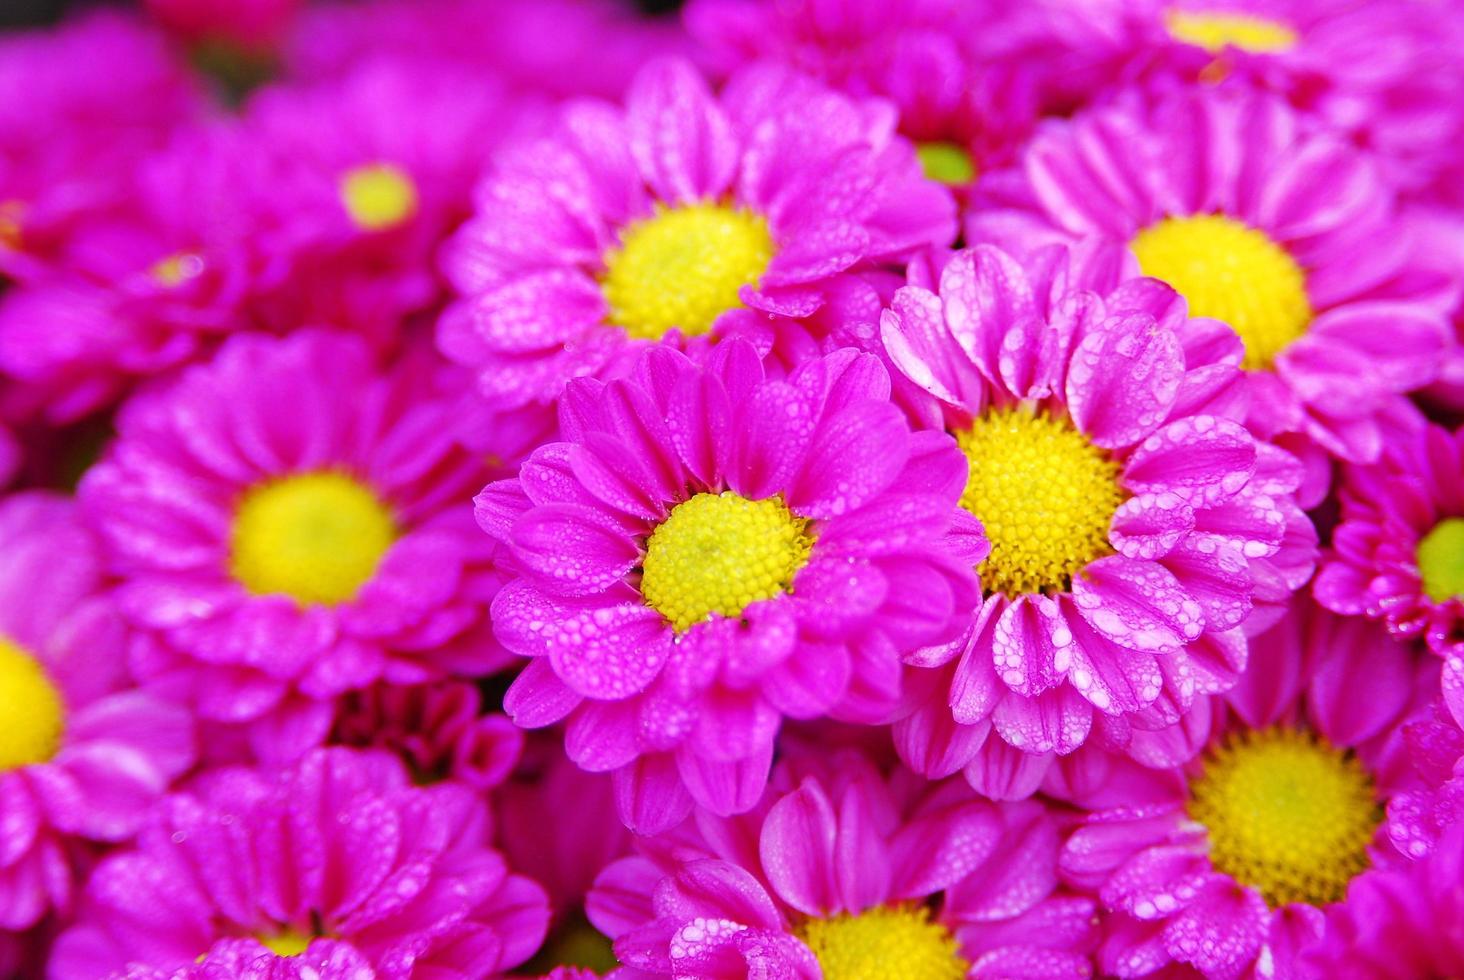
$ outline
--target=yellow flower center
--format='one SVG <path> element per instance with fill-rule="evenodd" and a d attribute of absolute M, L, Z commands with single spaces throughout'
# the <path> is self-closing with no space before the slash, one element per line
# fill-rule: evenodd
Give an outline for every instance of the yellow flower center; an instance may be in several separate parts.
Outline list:
<path fill-rule="evenodd" d="M 1164 13 L 1165 26 L 1170 36 L 1181 42 L 1198 46 L 1216 54 L 1229 46 L 1253 53 L 1281 53 L 1293 49 L 1299 37 L 1291 27 L 1279 21 L 1247 14 L 1231 12 L 1205 12 L 1172 8 Z"/>
<path fill-rule="evenodd" d="M 18 645 L 0 636 L 0 773 L 26 766 L 49 761 L 59 751 L 64 727 L 64 705 L 60 694 L 36 659 Z"/>
<path fill-rule="evenodd" d="M 1211 861 L 1216 869 L 1261 892 L 1273 908 L 1296 902 L 1319 906 L 1343 899 L 1349 881 L 1368 867 L 1367 847 L 1382 817 L 1369 776 L 1355 757 L 1308 732 L 1282 726 L 1259 731 L 1242 731 L 1206 757 L 1202 776 L 1190 784 L 1189 815 L 1208 830 Z"/>
<path fill-rule="evenodd" d="M 1130 243 L 1144 274 L 1167 282 L 1186 299 L 1191 316 L 1216 318 L 1232 326 L 1245 346 L 1244 367 L 1250 370 L 1268 370 L 1277 354 L 1305 333 L 1313 317 L 1303 270 L 1293 257 L 1263 232 L 1221 214 L 1166 218 L 1140 231 Z"/>
<path fill-rule="evenodd" d="M 371 232 L 384 230 L 396 226 L 414 214 L 418 203 L 417 191 L 411 176 L 401 168 L 388 163 L 375 163 L 352 168 L 342 176 L 340 186 L 341 201 L 350 218 L 361 230 Z"/>
<path fill-rule="evenodd" d="M 640 590 L 647 604 L 662 614 L 679 633 L 714 615 L 738 617 L 748 605 L 790 591 L 795 574 L 808 562 L 814 541 L 809 520 L 794 516 L 780 496 L 752 501 L 728 490 L 719 494 L 699 493 L 674 508 L 668 517 L 653 530 L 647 541 Z"/>
<path fill-rule="evenodd" d="M 809 947 L 817 959 L 825 980 L 963 980 L 971 966 L 961 955 L 958 942 L 946 927 L 931 920 L 925 906 L 896 905 L 874 907 L 856 915 L 844 913 L 825 919 L 808 919 L 795 928 L 795 935 Z"/>
<path fill-rule="evenodd" d="M 1424 591 L 1433 602 L 1443 603 L 1453 598 L 1464 597 L 1464 518 L 1453 517 L 1442 520 L 1421 540 L 1417 548 L 1416 557 Z"/>
<path fill-rule="evenodd" d="M 704 203 L 673 208 L 658 207 L 651 217 L 631 223 L 622 230 L 620 247 L 607 252 L 602 286 L 610 311 L 609 322 L 624 328 L 632 337 L 656 340 L 675 327 L 687 336 L 705 334 L 724 311 L 743 306 L 738 293 L 743 286 L 756 284 L 767 269 L 774 252 L 773 240 L 765 219 L 750 212 L 716 204 Z"/>
<path fill-rule="evenodd" d="M 949 185 L 962 186 L 972 183 L 976 177 L 976 168 L 972 157 L 962 146 L 950 142 L 934 141 L 917 144 L 917 155 L 927 178 Z"/>
<path fill-rule="evenodd" d="M 298 931 L 288 927 L 279 932 L 255 936 L 259 942 L 277 956 L 286 957 L 293 957 L 298 956 L 305 952 L 315 937 Z"/>
<path fill-rule="evenodd" d="M 300 474 L 262 483 L 246 491 L 236 511 L 231 538 L 231 573 L 252 594 L 286 594 L 302 605 L 334 605 L 350 600 L 372 576 L 397 535 L 392 514 L 370 488 L 342 472 L 324 471 Z"/>
<path fill-rule="evenodd" d="M 174 288 L 202 273 L 204 265 L 203 259 L 196 254 L 187 252 L 178 252 L 157 261 L 150 267 L 149 274 L 155 282 L 167 288 Z"/>
<path fill-rule="evenodd" d="M 1119 464 L 1086 437 L 1066 418 L 1016 408 L 989 410 L 955 436 L 971 467 L 961 504 L 982 521 L 992 549 L 980 570 L 986 592 L 1013 596 L 1051 590 L 1068 591 L 1074 577 L 1089 563 L 1112 552 L 1107 538 L 1112 516 L 1125 497 L 1118 483 Z"/>

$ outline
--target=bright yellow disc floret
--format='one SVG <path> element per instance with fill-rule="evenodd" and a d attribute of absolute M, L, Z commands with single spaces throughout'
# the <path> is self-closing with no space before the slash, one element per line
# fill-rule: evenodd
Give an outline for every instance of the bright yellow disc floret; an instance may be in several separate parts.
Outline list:
<path fill-rule="evenodd" d="M 902 905 L 874 907 L 856 915 L 844 913 L 825 919 L 807 919 L 795 928 L 795 935 L 811 949 L 817 959 L 825 980 L 963 980 L 971 966 L 961 955 L 958 942 L 946 927 L 931 920 L 926 906 Z"/>
<path fill-rule="evenodd" d="M 703 203 L 672 208 L 658 207 L 651 217 L 632 223 L 622 230 L 620 247 L 607 253 L 602 286 L 610 311 L 609 320 L 637 338 L 658 339 L 675 327 L 687 336 L 707 333 L 720 314 L 743 305 L 738 295 L 742 287 L 758 283 L 773 257 L 774 243 L 765 219 L 751 212 L 717 204 Z"/>
<path fill-rule="evenodd" d="M 977 174 L 975 163 L 970 153 L 959 144 L 942 141 L 917 143 L 916 152 L 926 177 L 945 184 L 955 186 L 965 186 L 975 181 Z"/>
<path fill-rule="evenodd" d="M 308 948 L 314 937 L 288 927 L 278 932 L 261 934 L 256 937 L 260 943 L 276 955 L 283 957 L 294 957 L 303 954 Z"/>
<path fill-rule="evenodd" d="M 1225 11 L 1209 12 L 1171 8 L 1164 15 L 1165 26 L 1170 35 L 1178 41 L 1198 46 L 1217 53 L 1228 47 L 1259 54 L 1286 52 L 1295 46 L 1298 36 L 1294 29 L 1280 21 L 1248 14 Z"/>
<path fill-rule="evenodd" d="M 1371 779 L 1354 755 L 1333 746 L 1308 731 L 1276 726 L 1262 731 L 1242 731 L 1206 757 L 1202 776 L 1190 784 L 1189 816 L 1207 828 L 1212 865 L 1242 884 L 1256 888 L 1274 908 L 1295 902 L 1321 906 L 1344 898 L 1348 883 L 1369 866 L 1367 848 L 1382 817 Z"/>
<path fill-rule="evenodd" d="M 286 594 L 302 605 L 335 605 L 352 599 L 372 576 L 397 535 L 392 513 L 371 489 L 347 474 L 332 470 L 299 474 L 259 484 L 245 493 L 236 510 L 231 539 L 231 573 L 252 594 Z"/>
<path fill-rule="evenodd" d="M 380 231 L 396 226 L 415 214 L 418 202 L 417 189 L 412 177 L 400 167 L 386 163 L 374 163 L 351 168 L 341 177 L 340 190 L 342 204 L 354 223 L 361 229 L 369 232 Z"/>
<path fill-rule="evenodd" d="M 1244 366 L 1251 370 L 1269 370 L 1276 355 L 1305 333 L 1313 318 L 1303 270 L 1296 260 L 1263 232 L 1226 216 L 1209 214 L 1166 218 L 1140 231 L 1130 243 L 1144 274 L 1167 282 L 1186 299 L 1191 316 L 1216 318 L 1233 327 L 1245 346 Z"/>
<path fill-rule="evenodd" d="M 64 705 L 60 694 L 36 659 L 15 643 L 0 636 L 0 773 L 25 766 L 49 761 L 60 748 L 64 725 Z"/>
<path fill-rule="evenodd" d="M 809 520 L 794 516 L 780 496 L 752 501 L 730 491 L 718 494 L 699 493 L 675 507 L 648 537 L 640 590 L 646 602 L 664 616 L 681 633 L 714 615 L 737 617 L 751 604 L 790 591 L 795 574 L 808 562 L 814 541 Z"/>
<path fill-rule="evenodd" d="M 989 410 L 955 436 L 969 463 L 971 471 L 960 503 L 983 522 L 992 552 L 979 569 L 986 592 L 1013 595 L 1070 589 L 1072 580 L 1087 564 L 1112 552 L 1107 536 L 1113 515 L 1125 496 L 1118 483 L 1119 465 L 1107 453 L 1095 445 L 1067 419 L 1019 408 Z"/>
<path fill-rule="evenodd" d="M 1464 518 L 1452 517 L 1438 522 L 1421 540 L 1416 551 L 1416 560 L 1424 593 L 1435 603 L 1444 603 L 1454 598 L 1464 597 Z"/>

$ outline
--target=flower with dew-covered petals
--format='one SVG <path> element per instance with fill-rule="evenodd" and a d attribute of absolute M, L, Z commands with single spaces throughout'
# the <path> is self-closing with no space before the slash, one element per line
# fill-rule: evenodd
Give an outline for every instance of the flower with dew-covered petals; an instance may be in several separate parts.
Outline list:
<path fill-rule="evenodd" d="M 1163 283 L 1139 277 L 1122 249 L 1043 247 L 1020 261 L 989 245 L 953 255 L 938 272 L 914 268 L 919 280 L 901 288 L 883 319 L 879 338 L 885 356 L 921 396 L 910 404 L 923 426 L 952 431 L 971 465 L 961 504 L 983 522 L 992 552 L 978 570 L 986 594 L 960 641 L 912 655 L 910 713 L 894 730 L 906 763 L 933 777 L 963 768 L 982 791 L 1007 799 L 1031 793 L 1053 755 L 1071 754 L 1097 729 L 1110 746 L 1175 723 L 1195 698 L 1232 686 L 1246 663 L 1243 624 L 1258 629 L 1309 576 L 1315 552 L 1315 532 L 1292 498 L 1301 470 L 1295 460 L 1240 426 L 1236 337 L 1220 323 L 1185 319 L 1183 302 Z M 981 776 L 991 768 L 1025 777 L 1002 789 Z"/>
<path fill-rule="evenodd" d="M 845 750 L 781 762 L 758 809 L 740 816 L 719 819 L 703 811 L 664 838 L 640 840 L 637 855 L 613 863 L 600 874 L 588 903 L 592 922 L 616 940 L 616 953 L 638 977 L 695 976 L 718 980 L 757 975 L 830 980 L 958 980 L 967 976 L 1033 976 L 1081 979 L 1092 975 L 1089 953 L 1095 938 L 1093 901 L 1057 889 L 1058 826 L 1052 814 L 1035 801 L 999 805 L 978 797 L 961 781 L 930 783 L 901 768 L 887 776 L 857 751 Z"/>
<path fill-rule="evenodd" d="M 70 500 L 32 491 L 0 500 L 0 719 L 0 906 L 0 932 L 32 927 L 50 910 L 70 911 L 88 853 L 82 842 L 114 843 L 128 840 L 140 827 L 149 808 L 195 760 L 194 728 L 187 710 L 132 687 L 126 675 L 126 629 L 111 600 L 95 540 L 82 525 Z"/>
<path fill-rule="evenodd" d="M 1132 249 L 1144 274 L 1166 281 L 1185 298 L 1191 315 L 1222 320 L 1238 333 L 1249 401 L 1245 423 L 1265 439 L 1281 438 L 1289 450 L 1315 461 L 1301 499 L 1310 507 L 1326 493 L 1325 453 L 1351 461 L 1374 461 L 1382 448 L 1388 416 L 1410 392 L 1433 382 L 1450 338 L 1443 311 L 1454 296 L 1451 284 L 1414 263 L 1410 227 L 1367 156 L 1335 135 L 1308 129 L 1303 119 L 1278 99 L 1228 88 L 1174 91 L 1156 95 L 1127 92 L 1113 104 L 1049 127 L 1029 144 L 1019 169 L 992 178 L 987 206 L 971 210 L 967 225 L 968 241 L 1022 242 L 1091 236 Z"/>
<path fill-rule="evenodd" d="M 131 400 L 118 418 L 118 439 L 82 480 L 79 498 L 103 539 L 111 568 L 122 578 L 118 601 L 138 631 L 130 657 L 134 671 L 149 684 L 186 699 L 204 721 L 246 727 L 253 751 L 269 758 L 293 756 L 327 737 L 338 695 L 376 682 L 413 683 L 457 673 L 484 673 L 503 665 L 506 654 L 493 640 L 486 610 L 501 581 L 492 545 L 477 532 L 463 502 L 486 471 L 453 437 L 453 409 L 467 380 L 420 349 L 386 371 L 376 368 L 364 344 L 352 337 L 308 330 L 283 339 L 239 335 L 226 344 L 213 360 Z"/>
<path fill-rule="evenodd" d="M 1337 617 L 1301 598 L 1284 620 L 1252 641 L 1251 664 L 1239 684 L 1224 695 L 1196 703 L 1186 724 L 1206 747 L 1202 755 L 1156 779 L 1115 768 L 1103 790 L 1120 801 L 1090 814 L 1067 842 L 1060 863 L 1065 881 L 1096 896 L 1109 912 L 1099 961 L 1104 970 L 1122 977 L 1146 976 L 1173 963 L 1187 963 L 1208 976 L 1233 976 L 1254 968 L 1258 975 L 1296 976 L 1299 958 L 1320 940 L 1325 908 L 1349 900 L 1356 882 L 1370 867 L 1387 867 L 1401 860 L 1384 831 L 1384 805 L 1391 796 L 1418 785 L 1402 744 L 1405 724 L 1422 710 L 1439 674 L 1436 661 L 1398 643 L 1375 624 Z"/>
<path fill-rule="evenodd" d="M 1344 467 L 1339 494 L 1341 517 L 1313 588 L 1319 602 L 1338 613 L 1382 619 L 1392 631 L 1403 637 L 1422 637 L 1435 652 L 1450 657 L 1464 656 L 1464 432 L 1451 432 L 1437 425 L 1425 424 L 1391 442 L 1376 465 Z"/>
<path fill-rule="evenodd" d="M 715 347 L 705 368 L 666 346 L 647 351 L 627 380 L 573 382 L 560 402 L 560 425 L 566 439 L 531 453 L 516 479 L 489 485 L 476 500 L 479 523 L 509 547 L 516 576 L 493 602 L 494 627 L 505 647 L 532 660 L 504 699 L 507 711 L 521 724 L 535 728 L 568 718 L 566 751 L 587 770 L 614 771 L 622 819 L 643 833 L 668 827 L 684 816 L 694 799 L 715 812 L 734 813 L 755 804 L 766 778 L 781 717 L 838 716 L 879 722 L 898 701 L 902 652 L 955 637 L 976 597 L 972 567 L 986 551 L 977 523 L 956 506 L 966 470 L 953 441 L 943 433 L 912 433 L 889 397 L 889 378 L 874 358 L 848 349 L 805 362 L 784 380 L 767 378 L 751 344 L 735 339 Z"/>
<path fill-rule="evenodd" d="M 553 135 L 503 148 L 479 189 L 477 215 L 458 232 L 444 255 L 445 269 L 461 297 L 439 320 L 438 343 L 449 356 L 475 369 L 484 393 L 498 408 L 554 399 L 569 378 L 624 372 L 638 349 L 666 338 L 700 346 L 734 328 L 764 329 L 770 313 L 803 320 L 827 304 L 829 291 L 848 270 L 902 260 L 921 247 L 948 243 L 954 234 L 954 203 L 945 188 L 924 178 L 912 147 L 894 132 L 894 109 L 880 100 L 852 100 L 778 66 L 761 65 L 736 73 L 717 97 L 688 63 L 663 59 L 642 69 L 622 108 L 582 100 L 564 107 Z"/>
<path fill-rule="evenodd" d="M 359 976 L 363 966 L 385 979 L 427 975 L 466 980 L 497 973 L 525 961 L 542 939 L 548 911 L 541 888 L 511 871 L 490 844 L 490 813 L 475 792 L 454 783 L 414 788 L 402 763 L 388 755 L 334 748 L 313 751 L 294 766 L 276 774 L 246 769 L 214 769 L 163 802 L 131 848 L 106 858 L 93 873 L 81 913 L 57 942 L 50 975 L 62 980 L 107 976 L 134 966 L 184 971 L 220 959 L 241 966 L 265 957 L 357 967 L 357 973 L 323 971 L 322 976 Z M 291 972 L 266 973 L 262 976 L 296 976 Z"/>
<path fill-rule="evenodd" d="M 1445 658 L 1440 681 L 1440 696 L 1428 709 L 1420 712 L 1404 726 L 1403 736 L 1413 768 L 1424 785 L 1395 795 L 1388 803 L 1388 835 L 1395 847 L 1409 858 L 1418 859 L 1431 852 L 1449 827 L 1464 824 L 1464 656 L 1456 654 Z"/>

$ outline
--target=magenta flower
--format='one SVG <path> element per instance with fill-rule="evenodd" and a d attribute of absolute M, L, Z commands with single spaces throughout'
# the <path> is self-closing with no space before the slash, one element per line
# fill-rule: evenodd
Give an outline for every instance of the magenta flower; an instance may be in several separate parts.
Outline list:
<path fill-rule="evenodd" d="M 566 440 L 536 449 L 515 479 L 492 484 L 476 499 L 479 524 L 511 549 L 516 575 L 493 603 L 497 636 L 511 651 L 533 659 L 505 698 L 505 708 L 521 726 L 538 727 L 567 718 L 566 751 L 584 769 L 614 772 L 621 817 L 643 833 L 672 826 L 697 802 L 720 814 L 744 811 L 762 794 L 781 717 L 880 720 L 898 699 L 902 652 L 954 638 L 976 598 L 971 568 L 986 552 L 978 527 L 956 506 L 965 470 L 953 442 L 941 433 L 911 433 L 889 398 L 889 380 L 874 358 L 848 350 L 808 361 L 784 380 L 767 380 L 751 345 L 736 339 L 719 346 L 704 368 L 668 347 L 648 351 L 627 381 L 575 381 L 561 401 L 560 424 Z"/>
<path fill-rule="evenodd" d="M 909 716 L 894 728 L 906 764 L 935 778 L 961 769 L 986 794 L 1013 799 L 1033 792 L 1052 756 L 1072 753 L 1098 728 L 1107 745 L 1126 746 L 1142 732 L 1171 727 L 1197 697 L 1229 689 L 1246 665 L 1245 634 L 1274 619 L 1286 599 L 1310 575 L 1316 536 L 1292 497 L 1301 477 L 1296 460 L 1255 438 L 1233 418 L 1242 411 L 1236 336 L 1214 321 L 1185 320 L 1183 303 L 1166 285 L 1138 277 L 1121 249 L 1038 249 L 1023 263 L 989 245 L 951 257 L 934 284 L 901 287 L 882 322 L 884 354 L 925 398 L 914 409 L 924 425 L 953 431 L 971 467 L 961 504 L 982 521 L 993 550 L 979 570 L 985 594 L 961 640 L 911 656 Z M 1000 771 L 1005 788 L 988 778 Z"/>
<path fill-rule="evenodd" d="M 1145 274 L 1168 282 L 1186 299 L 1191 315 L 1221 319 L 1240 335 L 1250 400 L 1246 423 L 1264 439 L 1285 435 L 1289 448 L 1315 457 L 1324 452 L 1349 461 L 1373 461 L 1382 449 L 1386 419 L 1408 393 L 1433 381 L 1450 337 L 1441 309 L 1451 292 L 1444 283 L 1411 264 L 1409 228 L 1367 157 L 1335 136 L 1308 130 L 1298 116 L 1277 99 L 1207 87 L 1146 99 L 1130 92 L 1116 106 L 1087 113 L 1037 135 L 1017 172 L 992 177 L 990 208 L 973 210 L 966 229 L 969 241 L 1092 236 L 1131 248 Z M 1302 494 L 1307 506 L 1319 501 L 1327 485 L 1321 466 Z"/>
<path fill-rule="evenodd" d="M 929 177 L 956 186 L 970 184 L 984 168 L 1008 163 L 1035 123 L 1037 105 L 1028 65 L 994 67 L 976 51 L 978 38 L 988 28 L 991 12 L 986 5 L 937 0 L 889 4 L 863 0 L 790 4 L 757 0 L 692 0 L 683 13 L 689 30 L 719 68 L 729 71 L 765 59 L 788 65 L 854 96 L 887 98 L 899 108 L 899 130 L 919 143 L 918 153 Z"/>
<path fill-rule="evenodd" d="M 831 756 L 799 758 L 779 766 L 764 802 L 753 813 L 719 819 L 702 812 L 666 840 L 644 839 L 639 854 L 611 864 L 598 878 L 588 906 L 592 921 L 615 940 L 625 979 L 676 976 L 728 980 L 754 975 L 812 980 L 855 980 L 877 966 L 883 975 L 939 980 L 978 976 L 1089 977 L 1094 903 L 1057 890 L 1058 829 L 1052 815 L 1036 802 L 1001 805 L 976 797 L 962 782 L 929 783 L 901 770 L 887 777 L 857 752 L 843 751 Z"/>
<path fill-rule="evenodd" d="M 624 109 L 584 101 L 567 105 L 552 136 L 503 148 L 478 193 L 477 215 L 458 232 L 445 256 L 446 272 L 462 297 L 439 321 L 439 344 L 449 356 L 477 370 L 484 394 L 499 408 L 555 399 L 567 379 L 624 372 L 637 350 L 663 338 L 705 344 L 704 336 L 766 323 L 768 314 L 805 319 L 830 302 L 830 292 L 848 270 L 904 259 L 923 246 L 947 244 L 954 236 L 953 203 L 947 190 L 923 177 L 912 147 L 894 133 L 893 107 L 878 101 L 854 101 L 783 69 L 764 65 L 739 72 L 716 97 L 688 63 L 663 59 L 644 68 L 631 87 Z"/>
<path fill-rule="evenodd" d="M 474 793 L 454 783 L 414 788 L 403 765 L 385 754 L 329 749 L 311 753 L 290 769 L 269 775 L 247 769 L 220 769 L 199 778 L 191 790 L 167 797 L 131 849 L 107 858 L 94 872 L 77 922 L 57 940 L 50 973 L 58 980 L 102 977 L 133 965 L 206 978 L 215 956 L 244 976 L 294 977 L 293 964 L 259 963 L 263 955 L 331 965 L 322 977 L 359 977 L 364 966 L 384 979 L 429 976 L 469 980 L 509 969 L 531 956 L 543 936 L 547 913 L 543 892 L 532 881 L 512 873 L 490 845 L 489 811 Z"/>
<path fill-rule="evenodd" d="M 165 39 L 131 16 L 97 9 L 52 31 L 8 35 L 0 41 L 0 275 L 29 278 L 64 246 L 78 219 L 92 218 L 122 204 L 131 193 L 130 172 L 144 156 L 164 145 L 176 127 L 197 119 L 204 108 L 203 89 Z"/>
<path fill-rule="evenodd" d="M 1312 951 L 1305 964 L 1319 976 L 1365 977 L 1371 980 L 1412 980 L 1419 977 L 1444 977 L 1464 974 L 1464 822 L 1454 824 L 1444 835 L 1437 850 L 1429 858 L 1403 867 L 1372 870 L 1360 876 L 1349 889 L 1347 901 L 1328 911 L 1324 941 Z"/>
<path fill-rule="evenodd" d="M 1208 751 L 1163 782 L 1130 783 L 1120 805 L 1091 814 L 1065 845 L 1061 861 L 1064 880 L 1096 896 L 1109 912 L 1099 962 L 1105 971 L 1121 977 L 1147 976 L 1173 963 L 1187 963 L 1207 976 L 1297 976 L 1298 959 L 1320 939 L 1325 908 L 1349 899 L 1349 886 L 1372 865 L 1384 867 L 1401 861 L 1383 830 L 1383 805 L 1391 795 L 1418 784 L 1406 760 L 1400 728 L 1422 708 L 1428 689 L 1437 690 L 1437 663 L 1400 645 L 1372 623 L 1339 618 L 1300 600 L 1287 618 L 1252 642 L 1250 665 L 1238 686 L 1211 703 L 1197 702 L 1191 725 L 1208 734 Z"/>
<path fill-rule="evenodd" d="M 1464 824 L 1464 657 L 1454 656 L 1445 660 L 1441 677 L 1441 697 L 1404 727 L 1403 736 L 1413 768 L 1424 784 L 1420 787 L 1397 794 L 1388 803 L 1388 834 L 1395 847 L 1410 858 L 1420 858 L 1432 851 L 1450 826 Z"/>
<path fill-rule="evenodd" d="M 98 844 L 126 841 L 137 831 L 148 809 L 193 762 L 195 754 L 193 723 L 186 710 L 131 687 L 125 675 L 126 629 L 104 590 L 106 584 L 95 540 L 78 522 L 72 503 L 46 494 L 26 493 L 0 500 L 0 715 L 5 720 L 0 729 L 0 945 L 6 930 L 27 930 L 51 910 L 70 911 L 78 883 Z"/>
<path fill-rule="evenodd" d="M 1337 613 L 1383 619 L 1391 631 L 1405 637 L 1423 637 L 1434 651 L 1449 658 L 1464 655 L 1464 435 L 1426 424 L 1392 441 L 1376 465 L 1345 467 L 1340 491 L 1341 519 L 1314 585 L 1317 600 Z"/>
<path fill-rule="evenodd" d="M 211 362 L 189 369 L 176 383 L 140 394 L 119 414 L 117 441 L 82 481 L 80 499 L 104 540 L 110 565 L 120 575 L 119 600 L 138 632 L 131 654 L 132 669 L 147 683 L 186 699 L 207 722 L 245 725 L 254 751 L 266 758 L 288 757 L 322 741 L 330 728 L 336 696 L 377 682 L 416 683 L 454 673 L 485 673 L 503 665 L 505 653 L 493 642 L 486 609 L 501 582 L 492 546 L 474 528 L 464 502 L 484 470 L 453 438 L 451 411 L 463 387 L 457 374 L 417 352 L 389 371 L 377 371 L 358 339 L 306 330 L 281 340 L 242 335 L 229 341 Z"/>
<path fill-rule="evenodd" d="M 394 753 L 405 762 L 419 785 L 449 779 L 484 792 L 503 783 L 518 762 L 523 748 L 523 732 L 501 713 L 484 713 L 480 693 L 472 683 L 451 679 L 422 684 L 405 685 L 380 682 L 367 689 L 347 692 L 338 703 L 329 743 L 348 746 L 381 749 Z"/>

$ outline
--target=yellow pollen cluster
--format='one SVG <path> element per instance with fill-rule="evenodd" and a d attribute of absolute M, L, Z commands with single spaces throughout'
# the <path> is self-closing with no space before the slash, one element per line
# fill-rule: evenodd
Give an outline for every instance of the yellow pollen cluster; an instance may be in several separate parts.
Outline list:
<path fill-rule="evenodd" d="M 815 955 L 825 980 L 963 980 L 971 966 L 960 954 L 958 942 L 948 929 L 929 918 L 929 910 L 924 906 L 895 905 L 874 907 L 856 915 L 842 913 L 827 919 L 807 919 L 795 928 L 795 934 Z"/>
<path fill-rule="evenodd" d="M 64 704 L 58 691 L 37 661 L 17 644 L 0 636 L 0 773 L 50 760 L 60 748 L 64 725 Z"/>
<path fill-rule="evenodd" d="M 1130 243 L 1144 274 L 1165 281 L 1186 298 L 1191 316 L 1216 318 L 1232 326 L 1245 346 L 1244 367 L 1250 370 L 1268 370 L 1277 354 L 1305 333 L 1313 317 L 1303 270 L 1293 257 L 1263 232 L 1221 214 L 1166 218 L 1140 231 Z"/>
<path fill-rule="evenodd" d="M 957 143 L 934 141 L 917 144 L 917 156 L 927 178 L 949 185 L 964 186 L 973 182 L 977 176 L 975 164 L 969 152 Z"/>
<path fill-rule="evenodd" d="M 1164 14 L 1165 26 L 1170 36 L 1181 42 L 1198 46 L 1216 54 L 1229 46 L 1252 53 L 1282 53 L 1294 48 L 1298 38 L 1297 34 L 1290 26 L 1278 21 L 1246 14 L 1231 12 L 1205 12 L 1172 8 Z"/>
<path fill-rule="evenodd" d="M 391 513 L 370 488 L 345 473 L 320 470 L 261 483 L 245 493 L 236 510 L 231 537 L 231 574 L 252 594 L 286 594 L 302 605 L 335 605 L 352 599 L 373 574 L 397 535 Z"/>
<path fill-rule="evenodd" d="M 686 336 L 708 333 L 719 314 L 742 305 L 739 295 L 741 287 L 758 283 L 773 257 L 774 243 L 765 219 L 750 212 L 716 204 L 703 203 L 672 208 L 658 207 L 651 217 L 632 223 L 622 230 L 620 247 L 606 253 L 602 288 L 610 311 L 609 322 L 624 328 L 632 337 L 655 340 L 676 327 Z"/>
<path fill-rule="evenodd" d="M 303 954 L 308 948 L 314 937 L 298 931 L 292 928 L 287 927 L 279 932 L 256 935 L 257 940 L 264 946 L 276 955 L 282 957 L 294 957 Z"/>
<path fill-rule="evenodd" d="M 1087 564 L 1112 552 L 1107 535 L 1114 512 L 1126 497 L 1118 483 L 1119 465 L 1064 418 L 1017 408 L 989 410 L 955 436 L 969 463 L 971 471 L 960 503 L 983 522 L 992 550 L 980 570 L 986 592 L 1012 595 L 1070 589 L 1072 580 Z"/>
<path fill-rule="evenodd" d="M 1280 726 L 1264 730 L 1240 732 L 1206 757 L 1202 776 L 1190 784 L 1189 815 L 1208 830 L 1211 860 L 1216 869 L 1261 892 L 1273 908 L 1296 902 L 1319 906 L 1343 899 L 1349 881 L 1368 867 L 1367 847 L 1382 817 L 1369 776 L 1355 757 L 1308 732 Z"/>
<path fill-rule="evenodd" d="M 411 176 L 401 168 L 386 162 L 357 166 L 345 172 L 341 179 L 340 194 L 343 206 L 354 223 L 363 231 L 374 232 L 394 227 L 412 216 L 416 211 L 418 200 L 416 187 Z"/>
<path fill-rule="evenodd" d="M 1454 517 L 1444 519 L 1434 526 L 1420 542 L 1416 551 L 1416 560 L 1425 594 L 1434 602 L 1443 603 L 1457 597 L 1464 597 L 1464 518 Z"/>
<path fill-rule="evenodd" d="M 200 256 L 187 252 L 178 252 L 157 261 L 147 270 L 154 281 L 167 288 L 174 288 L 202 273 L 204 263 Z"/>
<path fill-rule="evenodd" d="M 647 541 L 640 589 L 646 603 L 664 616 L 679 633 L 715 614 L 728 618 L 741 615 L 748 605 L 790 591 L 795 574 L 808 562 L 814 540 L 809 520 L 794 516 L 780 496 L 752 501 L 730 491 L 718 494 L 700 493 L 673 508 L 669 516 L 653 530 Z"/>

